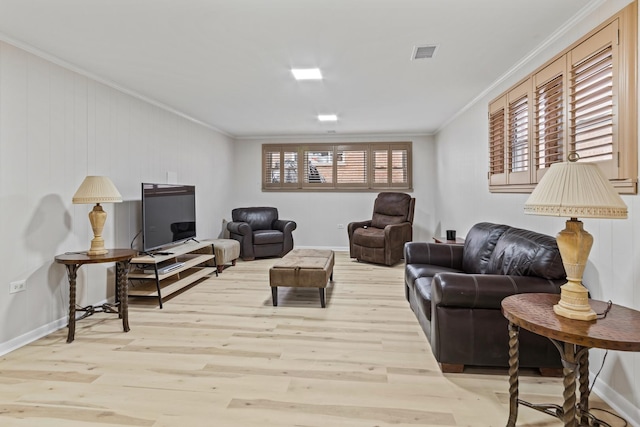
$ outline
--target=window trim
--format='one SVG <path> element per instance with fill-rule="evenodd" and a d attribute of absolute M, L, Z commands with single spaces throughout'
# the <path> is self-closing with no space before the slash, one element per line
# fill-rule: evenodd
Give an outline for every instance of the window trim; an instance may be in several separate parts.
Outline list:
<path fill-rule="evenodd" d="M 412 191 L 412 141 L 403 141 L 401 142 L 349 143 L 342 142 L 332 143 L 289 144 L 262 144 L 262 191 L 290 192 L 303 191 L 323 192 L 338 191 L 360 192 L 394 190 Z M 331 178 L 324 182 L 305 182 L 305 173 L 307 162 L 305 153 L 314 152 L 330 152 L 333 160 L 337 159 L 341 151 L 357 151 L 363 150 L 365 154 L 366 177 L 364 183 L 350 183 L 338 182 L 338 169 L 345 166 L 346 159 L 322 165 L 324 168 L 331 166 Z M 282 176 L 284 153 L 296 153 L 297 181 L 280 183 L 267 180 L 267 176 L 277 175 Z M 387 182 L 376 182 L 374 180 L 373 161 L 373 152 L 387 150 Z M 393 166 L 393 153 L 399 150 L 406 152 L 406 164 L 401 168 L 401 175 L 406 176 L 407 183 L 393 182 L 393 172 L 399 169 Z M 267 166 L 270 159 L 269 154 L 279 153 L 280 162 L 278 164 L 279 172 Z"/>

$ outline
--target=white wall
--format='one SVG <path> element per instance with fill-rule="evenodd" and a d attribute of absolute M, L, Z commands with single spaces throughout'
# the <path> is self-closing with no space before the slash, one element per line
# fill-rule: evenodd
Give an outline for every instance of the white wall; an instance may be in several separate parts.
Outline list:
<path fill-rule="evenodd" d="M 338 249 L 348 249 L 348 239 L 346 227 L 349 222 L 370 219 L 373 211 L 373 204 L 378 192 L 363 193 L 343 192 L 263 192 L 261 188 L 261 150 L 262 144 L 284 143 L 347 142 L 413 141 L 413 192 L 407 192 L 416 198 L 414 222 L 414 240 L 431 240 L 434 232 L 434 211 L 433 196 L 435 173 L 435 155 L 433 138 L 428 136 L 367 137 L 341 136 L 311 139 L 305 138 L 286 140 L 240 140 L 235 143 L 234 160 L 235 168 L 234 191 L 231 197 L 232 207 L 263 206 L 273 206 L 278 208 L 280 218 L 295 220 L 298 228 L 294 232 L 294 243 L 296 247 L 324 247 Z M 231 208 L 224 217 L 231 221 Z M 338 224 L 343 224 L 345 229 L 338 229 Z"/>
<path fill-rule="evenodd" d="M 72 205 L 72 196 L 86 175 L 108 175 L 124 197 L 125 203 L 103 205 L 109 216 L 104 231 L 106 247 L 127 247 L 137 231 L 141 182 L 167 182 L 167 171 L 177 172 L 178 182 L 197 185 L 198 237 L 217 237 L 230 188 L 226 183 L 231 181 L 231 166 L 227 160 L 232 156 L 232 141 L 225 136 L 6 43 L 0 42 L 0 232 L 3 244 L 0 249 L 3 266 L 0 272 L 0 355 L 65 325 L 68 308 L 68 285 L 65 268 L 52 260 L 56 254 L 87 249 L 92 236 L 87 215 L 92 207 L 88 205 Z M 78 304 L 94 304 L 113 294 L 113 265 L 83 265 L 78 274 Z M 26 291 L 9 295 L 9 282 L 26 279 Z"/>
<path fill-rule="evenodd" d="M 436 180 L 438 184 L 434 201 L 437 207 L 435 215 L 444 228 L 456 228 L 462 236 L 475 222 L 486 221 L 497 222 L 530 229 L 553 235 L 564 228 L 565 218 L 559 218 L 524 215 L 523 206 L 528 196 L 524 194 L 489 194 L 487 181 L 488 159 L 488 140 L 487 106 L 489 101 L 595 26 L 624 7 L 629 1 L 607 1 L 596 11 L 567 34 L 551 48 L 545 51 L 450 124 L 436 136 L 438 167 Z M 594 243 L 584 277 L 584 282 L 595 298 L 640 310 L 640 265 L 637 261 L 640 257 L 640 201 L 638 195 L 628 195 L 622 197 L 629 208 L 629 219 L 622 220 L 583 219 L 585 229 L 594 236 Z M 632 425 L 640 426 L 640 353 L 610 352 L 594 390 L 624 415 Z M 590 369 L 593 376 L 601 366 L 604 354 L 603 350 L 590 350 Z M 628 325 L 635 328 L 639 325 Z"/>

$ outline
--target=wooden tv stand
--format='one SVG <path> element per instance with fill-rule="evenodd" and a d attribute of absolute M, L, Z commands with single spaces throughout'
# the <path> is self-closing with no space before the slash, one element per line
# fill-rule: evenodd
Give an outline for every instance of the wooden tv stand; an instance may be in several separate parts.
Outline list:
<path fill-rule="evenodd" d="M 129 297 L 152 297 L 158 299 L 159 307 L 163 308 L 163 298 L 177 292 L 203 278 L 212 274 L 218 275 L 215 259 L 213 243 L 209 241 L 189 241 L 170 248 L 162 249 L 169 254 L 161 255 L 157 254 L 140 256 L 130 259 L 130 271 L 128 277 L 130 282 L 129 291 Z M 178 263 L 183 264 L 163 273 L 163 268 Z"/>

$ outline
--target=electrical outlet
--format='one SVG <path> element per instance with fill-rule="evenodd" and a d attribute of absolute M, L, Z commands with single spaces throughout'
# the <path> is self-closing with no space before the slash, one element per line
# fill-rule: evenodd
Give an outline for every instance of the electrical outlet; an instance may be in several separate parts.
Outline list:
<path fill-rule="evenodd" d="M 344 229 L 344 224 L 338 224 L 337 227 L 339 229 Z"/>
<path fill-rule="evenodd" d="M 26 280 L 18 280 L 20 281 L 15 281 L 10 283 L 10 289 L 9 294 L 14 293 L 21 292 L 26 290 Z"/>

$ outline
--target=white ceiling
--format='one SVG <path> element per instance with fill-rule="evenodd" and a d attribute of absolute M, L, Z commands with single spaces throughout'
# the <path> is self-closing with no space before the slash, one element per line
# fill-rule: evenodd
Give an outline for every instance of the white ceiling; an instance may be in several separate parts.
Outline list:
<path fill-rule="evenodd" d="M 168 107 L 230 135 L 239 137 L 338 134 L 429 134 L 437 130 L 554 33 L 602 0 L 93 0 L 0 0 L 0 38 L 32 51 L 46 53 L 67 66 Z M 321 82 L 295 82 L 290 73 L 290 67 L 320 67 L 325 77 Z M 433 43 L 439 46 L 434 59 L 411 61 L 414 46 Z M 336 124 L 318 123 L 316 114 L 337 113 L 340 119 Z"/>

